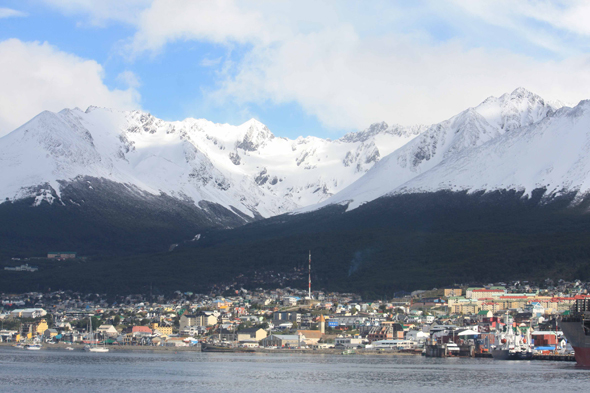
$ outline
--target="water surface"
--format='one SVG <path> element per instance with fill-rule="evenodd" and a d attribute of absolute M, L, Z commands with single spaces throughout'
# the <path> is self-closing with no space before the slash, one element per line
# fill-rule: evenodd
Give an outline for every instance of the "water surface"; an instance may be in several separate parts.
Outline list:
<path fill-rule="evenodd" d="M 110 391 L 153 392 L 256 392 L 317 392 L 326 393 L 402 391 L 407 392 L 464 392 L 533 391 L 537 392 L 576 391 L 590 392 L 590 370 L 576 368 L 575 363 L 536 361 L 494 361 L 490 359 L 436 359 L 417 356 L 318 355 L 296 354 L 238 354 L 179 352 L 113 352 L 105 354 L 49 350 L 29 351 L 5 347 L 0 349 L 0 390 L 14 392 L 106 392 Z"/>

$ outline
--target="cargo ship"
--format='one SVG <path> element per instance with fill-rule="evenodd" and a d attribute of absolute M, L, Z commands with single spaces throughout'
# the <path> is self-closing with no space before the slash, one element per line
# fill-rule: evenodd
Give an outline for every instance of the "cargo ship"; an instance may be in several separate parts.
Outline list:
<path fill-rule="evenodd" d="M 572 307 L 569 315 L 562 318 L 561 325 L 561 329 L 569 343 L 573 348 L 575 352 L 575 358 L 579 366 L 590 367 L 590 298 L 584 299 L 577 299 L 575 303 Z"/>

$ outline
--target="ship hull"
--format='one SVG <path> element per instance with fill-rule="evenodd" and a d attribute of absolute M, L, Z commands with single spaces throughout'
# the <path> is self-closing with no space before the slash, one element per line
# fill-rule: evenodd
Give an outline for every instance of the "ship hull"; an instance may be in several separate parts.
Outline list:
<path fill-rule="evenodd" d="M 585 335 L 582 321 L 575 321 L 567 322 L 563 321 L 560 326 L 563 332 L 568 341 L 575 351 L 575 358 L 579 366 L 590 367 L 590 336 Z"/>
<path fill-rule="evenodd" d="M 509 350 L 501 350 L 495 349 L 491 351 L 491 353 L 494 360 L 532 360 L 532 352 L 512 352 Z"/>

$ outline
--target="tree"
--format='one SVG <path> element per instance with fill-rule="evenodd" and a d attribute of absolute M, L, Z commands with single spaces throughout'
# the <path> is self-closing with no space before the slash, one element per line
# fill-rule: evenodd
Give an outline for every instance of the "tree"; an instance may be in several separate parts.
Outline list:
<path fill-rule="evenodd" d="M 97 331 L 96 330 L 101 324 L 101 322 L 99 318 L 94 316 L 90 318 L 92 319 L 91 320 L 92 326 L 93 331 Z"/>
<path fill-rule="evenodd" d="M 121 321 L 121 319 L 119 315 L 116 315 L 113 319 L 113 325 L 116 326 L 120 325 Z"/>

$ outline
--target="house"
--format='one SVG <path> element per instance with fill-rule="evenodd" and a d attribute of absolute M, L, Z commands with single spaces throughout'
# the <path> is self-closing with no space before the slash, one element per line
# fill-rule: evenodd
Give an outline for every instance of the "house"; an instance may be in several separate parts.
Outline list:
<path fill-rule="evenodd" d="M 427 341 L 430 337 L 431 336 L 427 333 L 422 331 L 416 330 L 409 330 L 406 334 L 405 339 L 408 340 L 420 343 L 423 343 Z"/>
<path fill-rule="evenodd" d="M 260 328 L 249 328 L 238 331 L 237 336 L 237 340 L 241 342 L 244 341 L 259 341 L 267 337 L 267 333 L 264 329 Z"/>
<path fill-rule="evenodd" d="M 493 314 L 491 310 L 480 310 L 477 314 L 477 318 L 479 322 L 483 322 L 485 320 L 483 319 L 488 319 L 493 317 Z"/>
<path fill-rule="evenodd" d="M 96 331 L 101 334 L 110 337 L 114 337 L 118 336 L 119 333 L 113 325 L 108 324 L 103 324 L 98 327 Z"/>
<path fill-rule="evenodd" d="M 304 340 L 307 345 L 310 345 L 317 344 L 319 341 L 323 336 L 322 332 L 319 330 L 297 330 L 297 335 L 302 335 L 306 338 Z"/>
<path fill-rule="evenodd" d="M 538 302 L 531 302 L 525 306 L 525 312 L 528 312 L 532 314 L 532 316 L 537 317 L 543 316 L 545 312 L 545 308 Z"/>
<path fill-rule="evenodd" d="M 304 336 L 298 335 L 270 335 L 261 341 L 261 346 L 268 347 L 280 347 L 291 346 L 298 347 L 305 338 Z"/>
<path fill-rule="evenodd" d="M 143 335 L 147 334 L 151 335 L 153 333 L 151 328 L 147 326 L 133 326 L 131 332 L 133 336 L 138 335 Z"/>
<path fill-rule="evenodd" d="M 58 336 L 59 332 L 55 329 L 46 329 L 43 333 L 44 337 L 47 338 L 52 338 Z"/>

